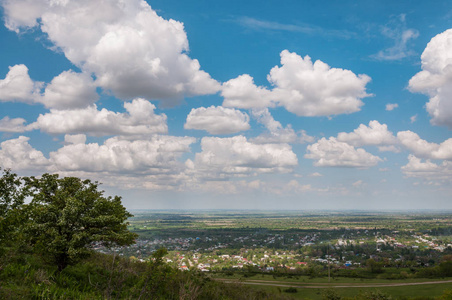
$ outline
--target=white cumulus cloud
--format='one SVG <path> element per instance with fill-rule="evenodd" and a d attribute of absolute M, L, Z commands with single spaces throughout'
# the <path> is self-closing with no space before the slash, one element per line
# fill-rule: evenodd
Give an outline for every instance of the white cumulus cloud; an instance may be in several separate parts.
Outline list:
<path fill-rule="evenodd" d="M 0 120 L 0 132 L 23 132 L 27 129 L 26 128 L 24 124 L 26 120 L 22 118 L 14 118 L 12 119 L 7 116 L 1 119 Z"/>
<path fill-rule="evenodd" d="M 0 144 L 0 166 L 3 168 L 10 168 L 14 170 L 29 170 L 42 169 L 49 165 L 49 161 L 43 154 L 43 153 L 33 148 L 28 142 L 30 138 L 24 136 L 20 136 L 19 138 L 7 140 L 1 143 Z"/>
<path fill-rule="evenodd" d="M 395 109 L 396 108 L 398 108 L 398 104 L 396 103 L 390 103 L 386 104 L 385 110 L 387 111 L 391 111 Z"/>
<path fill-rule="evenodd" d="M 351 145 L 339 141 L 333 137 L 328 138 L 330 139 L 323 138 L 311 145 L 307 145 L 307 154 L 305 154 L 305 158 L 316 160 L 313 165 L 323 167 L 342 167 L 365 168 L 371 167 L 377 165 L 382 159 L 367 152 L 361 148 L 356 149 Z"/>
<path fill-rule="evenodd" d="M 297 135 L 290 125 L 290 123 L 285 129 L 280 122 L 276 121 L 270 113 L 267 107 L 264 109 L 253 109 L 252 112 L 253 117 L 257 119 L 258 123 L 262 124 L 267 128 L 268 132 L 262 134 L 255 138 L 251 139 L 251 142 L 260 144 L 271 143 L 292 143 L 297 141 Z M 300 139 L 300 143 L 303 138 L 306 140 L 310 138 L 305 132 L 301 132 L 305 134 Z"/>
<path fill-rule="evenodd" d="M 439 159 L 452 160 L 452 138 L 448 139 L 443 142 L 439 144 L 427 142 L 427 141 L 420 138 L 419 135 L 411 131 L 402 131 L 397 133 L 397 137 L 402 145 L 412 152 L 415 156 L 423 158 L 434 159 Z"/>
<path fill-rule="evenodd" d="M 72 135 L 66 134 L 64 137 L 64 142 L 67 144 L 85 144 L 86 142 L 86 135 L 82 134 L 78 134 Z"/>
<path fill-rule="evenodd" d="M 94 136 L 113 135 L 122 135 L 126 136 L 137 135 L 146 135 L 167 132 L 166 115 L 164 114 L 159 115 L 155 114 L 155 106 L 150 102 L 144 99 L 138 99 L 123 104 L 127 113 L 118 113 L 104 109 L 98 110 L 95 104 L 86 108 L 70 110 L 61 110 L 51 109 L 50 112 L 39 116 L 36 122 L 28 125 L 28 130 L 37 129 L 52 134 L 76 134 L 81 133 Z"/>
<path fill-rule="evenodd" d="M 435 125 L 439 125 L 446 126 L 452 129 L 452 29 L 449 29 L 431 39 L 421 56 L 422 66 L 422 70 L 410 79 L 409 86 L 410 91 L 427 94 L 430 98 L 426 106 L 428 112 L 432 118 L 431 123 Z"/>
<path fill-rule="evenodd" d="M 182 23 L 171 19 L 166 20 L 159 16 L 145 1 L 135 0 L 126 1 L 118 0 L 105 1 L 75 0 L 60 1 L 40 0 L 33 1 L 25 0 L 7 0 L 2 2 L 5 15 L 5 24 L 8 28 L 17 32 L 24 28 L 37 26 L 45 33 L 56 48 L 61 50 L 70 61 L 87 73 L 93 73 L 97 79 L 96 84 L 113 93 L 121 99 L 132 99 L 138 97 L 161 100 L 164 105 L 175 105 L 185 96 L 189 96 L 216 93 L 221 85 L 211 78 L 209 74 L 201 70 L 199 62 L 186 55 L 189 49 L 187 36 Z"/>
<path fill-rule="evenodd" d="M 409 162 L 404 166 L 401 167 L 402 172 L 407 176 L 410 177 L 420 178 L 431 181 L 435 181 L 436 183 L 443 182 L 452 182 L 452 162 L 448 161 L 444 161 L 440 164 L 434 163 L 427 159 L 424 163 L 420 158 L 410 154 L 408 157 Z"/>
<path fill-rule="evenodd" d="M 28 68 L 23 64 L 10 67 L 5 79 L 0 80 L 0 101 L 11 101 L 24 102 L 30 104 L 39 103 L 43 104 L 46 108 L 65 109 L 84 108 L 91 104 L 95 103 L 99 97 L 96 91 L 96 86 L 91 76 L 84 73 L 77 73 L 71 70 L 63 72 L 57 76 L 47 85 L 42 82 L 33 81 L 28 74 Z M 45 87 L 44 93 L 40 91 Z"/>
<path fill-rule="evenodd" d="M 186 164 L 188 168 L 198 173 L 198 176 L 208 178 L 225 178 L 232 176 L 256 175 L 260 173 L 287 172 L 292 170 L 298 163 L 297 157 L 288 144 L 255 144 L 250 142 L 243 136 L 236 136 L 229 138 L 205 137 L 201 140 L 201 145 L 202 151 L 196 154 L 194 162 L 189 159 Z"/>
<path fill-rule="evenodd" d="M 319 60 L 312 63 L 311 59 L 308 55 L 303 58 L 295 53 L 284 50 L 281 54 L 281 67 L 275 66 L 270 72 L 268 79 L 275 87 L 273 91 L 280 103 L 289 111 L 294 113 L 299 116 L 322 116 L 356 112 L 363 104 L 361 98 L 369 96 L 366 92 L 365 86 L 371 79 L 366 75 L 355 75 L 352 71 L 336 68 L 332 68 L 325 63 Z"/>
<path fill-rule="evenodd" d="M 38 101 L 44 104 L 45 108 L 64 109 L 84 108 L 96 102 L 99 97 L 96 91 L 96 86 L 91 76 L 83 73 L 76 73 L 71 70 L 63 72 L 57 76 L 47 85 L 43 94 Z"/>
<path fill-rule="evenodd" d="M 126 173 L 159 174 L 172 173 L 181 168 L 182 164 L 178 162 L 179 157 L 184 153 L 190 151 L 190 145 L 195 142 L 195 138 L 187 137 L 161 136 L 154 135 L 149 140 L 135 140 L 133 141 L 123 140 L 116 137 L 108 139 L 101 145 L 95 143 L 85 144 L 72 138 L 73 144 L 66 145 L 54 152 L 49 153 L 53 171 L 80 171 L 89 172 Z"/>
<path fill-rule="evenodd" d="M 386 124 L 380 124 L 378 121 L 374 120 L 369 122 L 369 126 L 363 125 L 365 124 L 360 124 L 359 127 L 350 133 L 340 132 L 337 137 L 337 141 L 344 142 L 357 147 L 367 145 L 384 146 L 397 144 L 397 140 L 393 133 L 389 131 Z"/>
<path fill-rule="evenodd" d="M 235 109 L 211 106 L 207 108 L 202 107 L 192 109 L 187 117 L 184 127 L 186 129 L 191 129 L 204 130 L 212 134 L 231 134 L 250 129 L 249 121 L 249 117 L 247 114 Z"/>
<path fill-rule="evenodd" d="M 29 103 L 34 103 L 36 99 L 40 96 L 40 90 L 42 86 L 42 82 L 34 82 L 30 77 L 28 73 L 28 69 L 25 65 L 22 64 L 9 67 L 9 71 L 4 79 L 0 79 L 0 102 L 13 101 Z"/>
<path fill-rule="evenodd" d="M 276 103 L 272 101 L 272 94 L 267 88 L 255 85 L 252 77 L 246 73 L 224 83 L 222 87 L 221 94 L 224 98 L 223 106 L 228 107 L 233 107 L 245 109 L 273 107 Z"/>
<path fill-rule="evenodd" d="M 271 69 L 268 80 L 273 86 L 272 90 L 256 86 L 249 75 L 242 75 L 225 83 L 222 90 L 222 94 L 225 99 L 223 105 L 241 108 L 263 108 L 278 105 L 299 116 L 325 116 L 357 112 L 364 103 L 360 100 L 371 95 L 366 93 L 366 84 L 370 81 L 370 77 L 366 75 L 355 75 L 352 71 L 338 68 L 332 68 L 322 61 L 318 60 L 313 63 L 309 56 L 302 57 L 285 49 L 281 54 L 281 66 L 276 66 Z"/>

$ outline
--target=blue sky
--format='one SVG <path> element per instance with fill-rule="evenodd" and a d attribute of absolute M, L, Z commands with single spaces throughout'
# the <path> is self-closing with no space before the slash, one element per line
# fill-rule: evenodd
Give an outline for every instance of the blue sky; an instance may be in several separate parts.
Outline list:
<path fill-rule="evenodd" d="M 0 166 L 22 175 L 39 175 L 47 172 L 99 180 L 108 194 L 119 194 L 128 208 L 146 208 L 317 209 L 452 209 L 452 3 L 446 1 L 359 1 L 160 1 L 94 1 L 2 0 L 0 35 Z"/>

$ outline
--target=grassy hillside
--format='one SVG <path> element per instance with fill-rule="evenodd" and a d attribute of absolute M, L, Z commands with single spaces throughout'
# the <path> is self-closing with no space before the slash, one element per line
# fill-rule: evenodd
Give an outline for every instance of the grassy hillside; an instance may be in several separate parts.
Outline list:
<path fill-rule="evenodd" d="M 0 299 L 152 299 L 290 299 L 284 295 L 254 289 L 236 284 L 226 284 L 214 281 L 198 272 L 186 272 L 171 268 L 157 259 L 149 263 L 145 263 L 115 256 L 95 253 L 88 258 L 59 272 L 56 266 L 47 262 L 45 257 L 34 254 L 18 254 L 14 251 L 9 251 L 0 258 Z"/>
<path fill-rule="evenodd" d="M 142 262 L 113 255 L 94 253 L 88 258 L 66 268 L 60 272 L 56 266 L 48 261 L 46 256 L 9 249 L 3 253 L 0 259 L 0 299 L 144 299 L 345 299 L 436 299 L 441 300 L 452 299 L 452 294 L 447 284 L 427 286 L 388 287 L 368 288 L 339 288 L 333 289 L 323 288 L 315 289 L 262 286 L 249 286 L 238 283 L 226 283 L 213 280 L 203 273 L 190 271 L 183 271 L 173 268 L 162 262 L 158 255 L 150 262 Z"/>

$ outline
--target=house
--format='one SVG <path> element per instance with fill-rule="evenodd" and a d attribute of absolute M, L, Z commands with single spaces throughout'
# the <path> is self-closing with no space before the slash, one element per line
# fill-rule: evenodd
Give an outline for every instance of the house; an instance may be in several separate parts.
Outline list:
<path fill-rule="evenodd" d="M 189 271 L 188 267 L 186 265 L 182 265 L 179 269 L 185 271 Z"/>

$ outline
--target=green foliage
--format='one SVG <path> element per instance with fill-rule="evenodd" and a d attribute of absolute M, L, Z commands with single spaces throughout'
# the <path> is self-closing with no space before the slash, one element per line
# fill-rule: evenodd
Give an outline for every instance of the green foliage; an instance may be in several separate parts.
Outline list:
<path fill-rule="evenodd" d="M 29 205 L 29 220 L 24 229 L 30 241 L 38 251 L 50 255 L 60 271 L 70 264 L 74 263 L 90 254 L 90 246 L 95 242 L 101 242 L 105 245 L 129 245 L 135 242 L 136 235 L 128 231 L 126 220 L 132 216 L 122 205 L 120 197 L 103 197 L 103 191 L 98 191 L 98 184 L 90 181 L 72 177 L 61 178 L 57 175 L 44 174 L 41 178 L 30 177 L 24 179 L 32 199 Z"/>
<path fill-rule="evenodd" d="M 15 232 L 22 220 L 22 215 L 20 212 L 26 195 L 21 178 L 7 169 L 3 170 L 3 174 L 0 178 L 0 246 L 7 244 L 9 242 L 13 241 L 13 238 L 17 232 Z"/>
<path fill-rule="evenodd" d="M 8 245 L 13 245 L 12 241 L 18 240 L 23 246 L 32 245 L 34 251 L 49 257 L 58 267 L 60 271 L 70 264 L 75 263 L 81 259 L 87 257 L 91 252 L 90 248 L 95 242 L 99 242 L 106 246 L 117 245 L 129 245 L 133 243 L 137 235 L 128 231 L 126 220 L 133 216 L 122 206 L 120 197 L 103 197 L 103 191 L 98 190 L 98 184 L 90 181 L 72 177 L 61 178 L 57 175 L 44 174 L 41 178 L 29 177 L 20 178 L 9 170 L 3 170 L 3 174 L 0 180 L 0 249 L 4 251 Z M 30 197 L 32 201 L 28 204 L 24 204 L 25 197 Z"/>
<path fill-rule="evenodd" d="M 357 299 L 360 300 L 391 300 L 392 298 L 391 296 L 378 290 L 374 291 L 366 291 L 357 296 Z"/>
<path fill-rule="evenodd" d="M 8 257 L 0 258 L 0 299 L 87 299 L 207 299 L 288 299 L 284 296 L 275 294 L 235 284 L 226 284 L 217 281 L 211 280 L 202 273 L 181 271 L 170 267 L 157 258 L 148 262 L 134 261 L 113 255 L 107 255 L 96 253 L 59 272 L 55 266 L 48 263 L 35 254 L 18 254 L 12 250 Z M 166 251 L 162 249 L 156 256 Z"/>
<path fill-rule="evenodd" d="M 443 261 L 445 262 L 441 262 L 439 266 L 439 272 L 440 276 L 447 277 L 451 277 L 452 275 L 452 261 Z"/>
<path fill-rule="evenodd" d="M 290 288 L 284 289 L 284 292 L 289 293 L 297 293 L 298 291 L 297 289 L 293 287 L 288 287 Z"/>
<path fill-rule="evenodd" d="M 383 264 L 381 262 L 377 262 L 373 259 L 369 259 L 366 261 L 366 265 L 368 269 L 371 273 L 382 273 L 383 271 L 382 266 L 383 268 Z"/>
<path fill-rule="evenodd" d="M 335 291 L 337 290 L 331 289 L 325 289 L 322 293 L 322 299 L 327 300 L 339 300 L 343 298 Z"/>
<path fill-rule="evenodd" d="M 450 289 L 446 289 L 448 290 L 445 290 L 443 294 L 439 297 L 437 298 L 440 300 L 452 300 L 452 290 Z"/>

